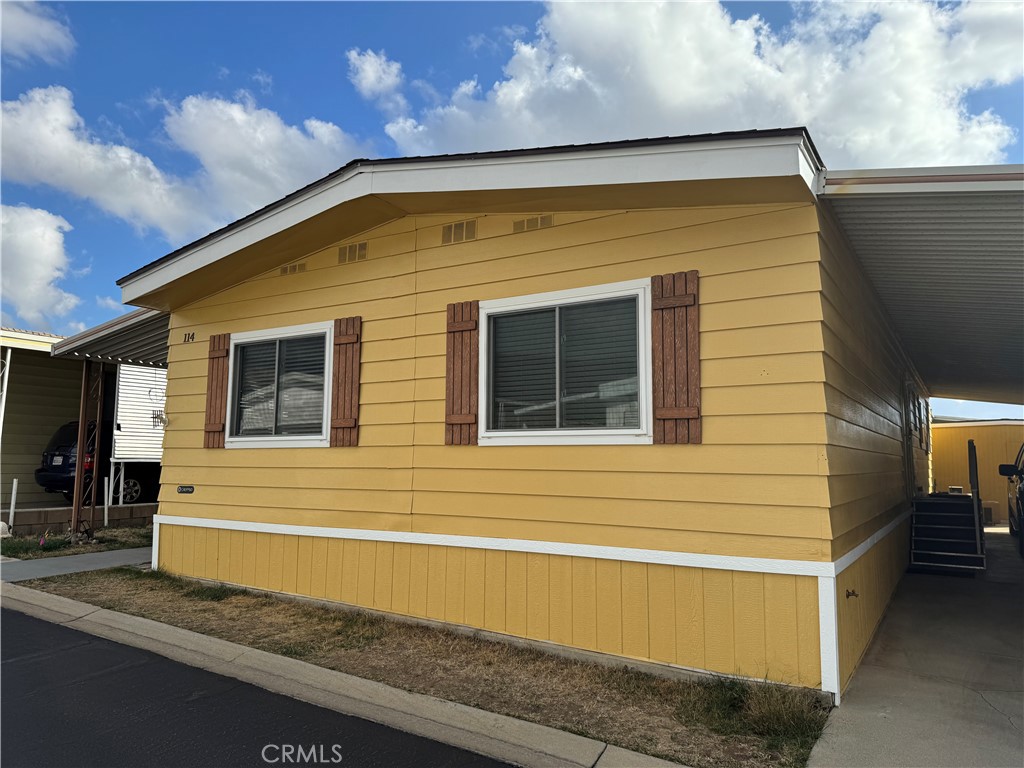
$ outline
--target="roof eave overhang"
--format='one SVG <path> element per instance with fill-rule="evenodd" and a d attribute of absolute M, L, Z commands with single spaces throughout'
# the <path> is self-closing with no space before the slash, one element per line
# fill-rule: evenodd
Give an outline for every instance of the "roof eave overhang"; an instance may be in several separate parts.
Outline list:
<path fill-rule="evenodd" d="M 780 180 L 784 196 L 811 201 L 823 167 L 808 137 L 804 131 L 781 131 L 776 134 L 714 140 L 644 143 L 636 145 L 514 153 L 448 158 L 444 157 L 357 163 L 263 210 L 119 280 L 123 302 L 167 311 L 196 298 L 194 290 L 184 290 L 181 283 L 202 275 L 203 289 L 209 294 L 299 257 L 411 213 L 502 212 L 577 210 L 598 207 L 662 205 L 696 199 L 697 188 L 703 205 L 758 201 L 759 187 L 750 181 Z M 653 191 L 645 204 L 644 188 Z M 235 255 L 230 270 L 224 262 Z"/>
<path fill-rule="evenodd" d="M 818 192 L 824 207 L 835 216 L 872 283 L 907 352 L 933 396 L 1024 404 L 1024 165 L 883 169 L 823 172 Z"/>

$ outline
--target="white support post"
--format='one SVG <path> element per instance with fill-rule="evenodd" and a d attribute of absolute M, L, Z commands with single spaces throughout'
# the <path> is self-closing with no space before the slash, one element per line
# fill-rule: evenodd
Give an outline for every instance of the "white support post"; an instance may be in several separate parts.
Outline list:
<path fill-rule="evenodd" d="M 110 476 L 104 477 L 104 528 L 109 527 L 109 512 L 111 488 Z"/>
<path fill-rule="evenodd" d="M 153 528 L 152 545 L 151 564 L 151 569 L 155 571 L 159 570 L 158 563 L 160 541 L 159 543 L 160 521 L 156 518 L 159 516 L 155 515 L 152 522 Z"/>
<path fill-rule="evenodd" d="M 2 436 L 8 389 L 10 367 L 11 365 L 11 349 L 9 346 L 5 351 L 2 363 L 2 371 L 0 371 L 0 436 Z"/>
<path fill-rule="evenodd" d="M 840 706 L 840 678 L 838 648 L 837 601 L 836 592 L 836 578 L 827 576 L 818 576 L 820 651 L 822 690 L 833 694 L 835 706 Z"/>
<path fill-rule="evenodd" d="M 12 487 L 9 511 L 9 518 L 8 522 L 9 530 L 13 533 L 15 518 L 16 501 L 18 485 L 18 479 L 14 478 L 12 481 Z"/>

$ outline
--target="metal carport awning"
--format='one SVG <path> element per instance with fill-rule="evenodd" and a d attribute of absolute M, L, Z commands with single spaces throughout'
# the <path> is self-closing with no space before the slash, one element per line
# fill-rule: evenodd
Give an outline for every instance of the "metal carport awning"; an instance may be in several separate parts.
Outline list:
<path fill-rule="evenodd" d="M 169 313 L 144 308 L 131 312 L 54 344 L 51 350 L 52 356 L 81 360 L 83 364 L 78 424 L 87 426 L 78 430 L 77 456 L 102 456 L 105 371 L 108 365 L 131 365 L 167 368 L 168 351 Z M 77 534 L 84 528 L 90 530 L 95 524 L 99 480 L 94 480 L 94 472 L 76 472 L 71 523 L 71 530 Z M 88 522 L 84 513 L 88 508 Z"/>
<path fill-rule="evenodd" d="M 933 396 L 1024 404 L 1024 166 L 998 166 L 826 172 L 819 198 L 833 212 L 873 284 L 906 349 Z"/>
<path fill-rule="evenodd" d="M 160 367 L 167 368 L 169 321 L 169 313 L 148 309 L 139 309 L 70 337 L 54 345 L 51 354 L 56 357 L 77 358 L 97 362 Z"/>

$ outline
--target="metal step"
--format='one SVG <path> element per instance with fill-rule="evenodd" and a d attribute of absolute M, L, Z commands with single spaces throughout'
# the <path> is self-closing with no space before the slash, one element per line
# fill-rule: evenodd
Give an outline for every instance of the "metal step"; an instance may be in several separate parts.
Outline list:
<path fill-rule="evenodd" d="M 928 552 L 913 550 L 911 554 L 911 564 L 928 566 L 972 569 L 983 570 L 985 566 L 985 554 L 968 554 L 945 552 Z"/>
<path fill-rule="evenodd" d="M 972 537 L 970 540 L 964 539 L 959 540 L 955 539 L 942 538 L 914 537 L 913 542 L 913 550 L 936 553 L 955 553 L 976 555 L 981 554 L 978 550 L 977 542 Z"/>
<path fill-rule="evenodd" d="M 913 538 L 944 538 L 956 540 L 976 542 L 976 533 L 973 527 L 968 528 L 959 526 L 914 526 L 912 534 Z"/>
<path fill-rule="evenodd" d="M 935 513 L 927 512 L 921 513 L 915 512 L 912 516 L 913 522 L 925 525 L 960 525 L 974 528 L 974 513 L 965 513 L 959 512 L 955 514 L 949 513 Z"/>

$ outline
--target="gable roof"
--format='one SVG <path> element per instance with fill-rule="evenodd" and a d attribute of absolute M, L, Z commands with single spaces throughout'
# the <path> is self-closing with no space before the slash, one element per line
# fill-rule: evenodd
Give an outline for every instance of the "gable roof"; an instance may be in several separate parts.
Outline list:
<path fill-rule="evenodd" d="M 124 302 L 166 310 L 196 298 L 183 281 L 196 275 L 208 295 L 293 259 L 406 215 L 461 212 L 518 212 L 657 207 L 670 205 L 754 203 L 766 199 L 810 201 L 821 162 L 804 128 L 789 128 L 516 150 L 376 160 L 358 160 L 256 212 L 144 266 L 119 280 Z M 770 194 L 763 185 L 774 184 Z"/>

